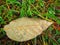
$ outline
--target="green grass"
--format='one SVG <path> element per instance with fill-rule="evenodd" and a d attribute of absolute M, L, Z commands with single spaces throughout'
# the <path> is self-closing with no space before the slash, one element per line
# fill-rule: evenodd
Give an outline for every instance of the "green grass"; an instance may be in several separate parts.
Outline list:
<path fill-rule="evenodd" d="M 4 26 L 9 23 L 10 21 L 17 19 L 17 18 L 25 17 L 26 15 L 27 17 L 32 17 L 32 18 L 35 17 L 35 18 L 41 18 L 41 19 L 48 20 L 48 21 L 53 21 L 56 22 L 57 24 L 60 25 L 60 19 L 59 19 L 57 14 L 60 12 L 60 10 L 55 9 L 56 6 L 59 6 L 59 3 L 58 4 L 59 0 L 54 1 L 54 0 L 51 0 L 51 2 L 50 3 L 44 1 L 44 0 L 39 0 L 39 1 L 37 0 L 36 2 L 35 0 L 30 0 L 28 1 L 28 0 L 22 0 L 22 4 L 16 0 L 6 0 L 4 1 L 4 0 L 2 0 L 2 2 L 0 6 L 0 45 L 5 45 L 6 44 L 6 45 L 19 45 L 20 44 L 20 45 L 34 45 L 35 44 L 35 41 L 37 45 L 60 45 L 60 31 L 58 30 L 53 28 L 53 25 L 51 26 L 45 31 L 42 34 L 31 40 L 30 41 L 26 41 L 26 42 L 17 42 L 9 39 L 6 35 L 5 31 L 3 29 Z M 44 2 L 45 2 L 45 3 Z M 4 40 L 4 41 L 3 41 Z M 3 42 L 3 43 L 2 43 Z"/>

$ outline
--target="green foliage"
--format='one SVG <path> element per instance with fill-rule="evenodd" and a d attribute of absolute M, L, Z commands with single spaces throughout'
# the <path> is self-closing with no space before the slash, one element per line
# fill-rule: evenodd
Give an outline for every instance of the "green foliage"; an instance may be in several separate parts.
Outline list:
<path fill-rule="evenodd" d="M 55 13 L 56 11 L 56 13 L 60 13 L 60 10 L 56 9 Z"/>
<path fill-rule="evenodd" d="M 21 7 L 20 13 L 20 17 L 24 17 L 25 15 L 25 10 L 22 8 Z"/>
<path fill-rule="evenodd" d="M 5 24 L 4 20 L 0 15 L 0 25 L 3 24 Z"/>
<path fill-rule="evenodd" d="M 60 33 L 57 29 L 56 31 L 56 35 L 59 35 Z"/>
<path fill-rule="evenodd" d="M 26 1 L 24 0 L 22 2 L 20 13 L 20 17 L 22 17 L 26 16 L 26 7 L 27 9 L 26 5 Z"/>
<path fill-rule="evenodd" d="M 5 31 L 1 28 L 0 29 L 0 38 L 4 37 L 6 35 Z"/>
<path fill-rule="evenodd" d="M 6 0 L 6 3 L 14 4 L 17 0 Z"/>
<path fill-rule="evenodd" d="M 52 43 L 52 45 L 58 45 L 53 41 L 55 40 L 50 39 L 50 40 Z"/>
<path fill-rule="evenodd" d="M 6 6 L 5 5 L 1 5 L 0 8 L 0 15 L 1 15 L 3 10 L 6 10 Z"/>
<path fill-rule="evenodd" d="M 32 12 L 30 7 L 28 7 L 27 14 L 28 16 L 32 16 Z"/>
<path fill-rule="evenodd" d="M 43 0 L 39 0 L 39 5 L 42 7 L 44 7 L 44 3 Z"/>
<path fill-rule="evenodd" d="M 56 20 L 57 24 L 59 24 L 60 26 L 60 19 L 58 19 Z"/>
<path fill-rule="evenodd" d="M 59 42 L 60 45 L 60 37 L 57 41 Z"/>
<path fill-rule="evenodd" d="M 56 6 L 60 6 L 60 0 L 55 0 L 55 4 Z"/>
<path fill-rule="evenodd" d="M 52 8 L 50 8 L 49 6 L 48 11 L 44 16 L 46 16 L 48 18 L 52 18 L 54 21 L 56 19 L 55 12 Z"/>
<path fill-rule="evenodd" d="M 44 15 L 46 18 L 51 19 L 55 21 L 60 25 L 60 19 L 56 16 L 55 15 L 55 10 L 53 10 L 53 9 L 49 7 L 48 10 L 49 11 L 45 14 Z"/>
<path fill-rule="evenodd" d="M 34 4 L 35 0 L 30 0 L 32 4 L 33 2 Z"/>
<path fill-rule="evenodd" d="M 8 10 L 7 14 L 6 18 L 7 17 L 9 21 L 11 21 L 13 14 L 13 10 Z"/>

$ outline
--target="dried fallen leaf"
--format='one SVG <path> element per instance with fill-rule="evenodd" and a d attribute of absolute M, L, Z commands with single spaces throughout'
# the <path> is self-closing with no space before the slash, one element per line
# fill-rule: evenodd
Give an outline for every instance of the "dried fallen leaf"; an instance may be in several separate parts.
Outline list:
<path fill-rule="evenodd" d="M 39 35 L 50 26 L 53 22 L 49 22 L 45 20 L 43 20 L 39 18 L 30 18 L 24 17 L 22 18 L 21 18 L 11 21 L 10 24 L 9 24 L 4 27 L 4 29 L 8 37 L 13 40 L 23 42 L 21 41 L 26 41 L 34 38 Z"/>
<path fill-rule="evenodd" d="M 60 30 L 60 25 L 58 25 L 55 21 L 53 24 L 54 29 L 56 29 Z"/>

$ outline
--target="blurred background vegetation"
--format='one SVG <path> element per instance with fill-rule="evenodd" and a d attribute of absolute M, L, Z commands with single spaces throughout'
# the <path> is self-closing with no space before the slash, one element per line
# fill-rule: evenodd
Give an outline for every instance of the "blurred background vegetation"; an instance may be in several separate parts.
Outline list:
<path fill-rule="evenodd" d="M 0 45 L 60 45 L 60 0 L 0 0 Z M 9 24 L 9 22 L 18 18 L 24 17 L 25 16 L 26 16 L 30 18 L 31 18 L 31 17 L 44 19 L 50 21 L 54 21 L 53 25 L 52 25 L 45 31 L 40 35 L 33 39 L 25 42 L 18 42 L 11 40 L 7 37 L 5 32 L 4 29 L 3 29 L 6 24 Z"/>

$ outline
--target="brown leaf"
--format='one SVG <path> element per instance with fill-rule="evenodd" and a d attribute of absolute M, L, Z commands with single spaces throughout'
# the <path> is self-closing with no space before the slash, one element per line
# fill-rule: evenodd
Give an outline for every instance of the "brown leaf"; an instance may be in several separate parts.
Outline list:
<path fill-rule="evenodd" d="M 53 24 L 54 29 L 56 29 L 60 30 L 60 25 L 58 25 L 55 21 Z"/>

